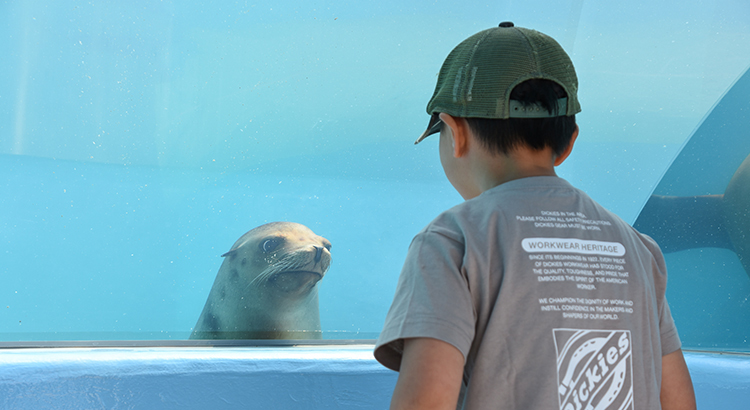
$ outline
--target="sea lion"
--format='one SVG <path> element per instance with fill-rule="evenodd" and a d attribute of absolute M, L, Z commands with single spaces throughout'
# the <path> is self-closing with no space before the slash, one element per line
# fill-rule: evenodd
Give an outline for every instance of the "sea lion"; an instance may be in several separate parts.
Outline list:
<path fill-rule="evenodd" d="M 750 154 L 736 170 L 727 186 L 723 195 L 707 195 L 684 197 L 652 195 L 647 202 L 633 226 L 638 230 L 653 237 L 665 253 L 704 247 L 725 248 L 735 252 L 741 262 L 746 273 L 750 276 Z"/>
<path fill-rule="evenodd" d="M 331 261 L 331 243 L 302 224 L 287 222 L 273 222 L 254 228 L 239 238 L 228 252 L 221 256 L 225 258 L 219 270 L 203 310 L 190 337 L 192 339 L 321 339 L 321 334 L 317 285 L 329 268 Z"/>
<path fill-rule="evenodd" d="M 750 275 L 750 154 L 737 169 L 729 183 L 725 191 L 723 198 L 723 203 L 725 226 L 734 248 L 734 250 L 741 262 L 746 272 Z"/>

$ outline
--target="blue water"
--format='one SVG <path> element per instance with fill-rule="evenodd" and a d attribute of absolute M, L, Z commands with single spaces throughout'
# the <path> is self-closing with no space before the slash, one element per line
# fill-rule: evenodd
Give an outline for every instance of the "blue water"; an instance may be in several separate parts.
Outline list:
<path fill-rule="evenodd" d="M 35 332 L 58 332 L 61 338 L 86 338 L 102 331 L 118 338 L 185 338 L 197 320 L 221 262 L 220 255 L 229 250 L 234 241 L 251 228 L 267 222 L 285 220 L 303 223 L 333 243 L 333 265 L 320 286 L 321 314 L 324 329 L 336 333 L 331 337 L 372 338 L 379 331 L 405 252 L 412 236 L 440 210 L 458 202 L 447 183 L 383 181 L 286 175 L 277 176 L 246 173 L 218 173 L 117 166 L 6 156 L 0 158 L 3 175 L 13 175 L 2 184 L 7 191 L 19 193 L 2 201 L 1 212 L 14 218 L 4 218 L 2 268 L 3 332 L 23 333 L 22 337 L 50 337 Z"/>
<path fill-rule="evenodd" d="M 101 164 L 20 156 L 0 156 L 0 172 L 3 190 L 13 194 L 0 199 L 3 251 L 0 255 L 1 299 L 6 307 L 0 311 L 3 340 L 70 339 L 186 339 L 200 313 L 221 262 L 221 257 L 244 232 L 264 223 L 280 220 L 301 222 L 332 242 L 333 265 L 320 286 L 321 322 L 328 338 L 373 338 L 378 334 L 395 288 L 396 279 L 412 236 L 438 213 L 462 201 L 444 177 L 438 163 L 436 140 L 429 140 L 415 148 L 408 142 L 399 147 L 375 147 L 339 156 L 309 157 L 277 162 L 268 173 L 245 171 L 227 172 Z M 582 146 L 577 154 L 584 155 L 587 150 L 601 152 L 601 146 Z M 347 165 L 339 171 L 320 161 Z M 363 173 L 380 177 L 368 179 L 357 177 Z M 313 167 L 318 175 L 300 172 Z"/>
<path fill-rule="evenodd" d="M 254 227 L 277 219 L 302 223 L 333 243 L 333 266 L 320 284 L 321 319 L 325 338 L 375 338 L 381 327 L 411 237 L 440 212 L 462 201 L 442 175 L 434 139 L 412 146 L 429 119 L 424 111 L 441 62 L 457 41 L 504 20 L 539 29 L 559 39 L 577 66 L 583 112 L 576 117 L 582 130 L 572 156 L 558 173 L 631 223 L 660 182 L 689 178 L 707 189 L 693 190 L 672 184 L 662 192 L 675 195 L 719 194 L 746 150 L 721 139 L 726 123 L 702 121 L 750 64 L 750 10 L 743 0 L 599 3 L 579 0 L 553 2 L 536 0 L 450 3 L 429 1 L 361 3 L 342 2 L 190 4 L 171 2 L 29 2 L 0 4 L 0 56 L 0 270 L 0 340 L 185 339 L 200 314 L 222 258 L 237 238 Z M 669 299 L 686 347 L 747 349 L 749 279 L 731 251 L 704 248 L 666 255 L 670 271 Z M 711 152 L 719 166 L 698 167 L 677 157 L 688 140 L 685 152 Z M 701 145 L 695 129 L 713 123 L 714 139 Z"/>
<path fill-rule="evenodd" d="M 666 255 L 669 276 L 668 297 L 685 345 L 703 348 L 722 348 L 742 346 L 744 350 L 750 349 L 750 272 L 745 271 L 737 254 L 731 249 L 720 249 L 708 247 L 695 247 Z M 746 70 L 716 104 L 686 143 L 654 190 L 655 195 L 690 197 L 702 195 L 722 195 L 737 169 L 750 153 L 750 141 L 747 131 L 750 126 L 750 70 Z M 691 213 L 689 209 L 680 209 L 685 218 L 698 218 L 711 216 Z M 637 228 L 650 235 L 654 235 L 647 224 L 642 226 L 636 223 Z M 740 220 L 725 220 L 723 224 L 742 224 Z M 663 241 L 673 243 L 668 235 Z M 706 225 L 701 229 L 713 231 Z"/>

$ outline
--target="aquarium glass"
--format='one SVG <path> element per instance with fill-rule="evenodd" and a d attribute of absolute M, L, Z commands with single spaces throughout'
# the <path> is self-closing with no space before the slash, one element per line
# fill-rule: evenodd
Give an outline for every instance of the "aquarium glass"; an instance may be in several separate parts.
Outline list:
<path fill-rule="evenodd" d="M 439 162 L 436 137 L 412 144 L 429 122 L 425 109 L 444 57 L 463 38 L 506 20 L 556 37 L 575 63 L 580 81 L 580 135 L 570 158 L 557 170 L 560 175 L 663 244 L 669 271 L 668 297 L 685 349 L 750 351 L 750 170 L 750 6 L 746 0 L 590 1 L 327 1 L 38 1 L 0 1 L 0 330 L 3 345 L 43 341 L 186 341 L 197 324 L 216 277 L 236 240 L 255 227 L 275 221 L 298 222 L 330 242 L 331 266 L 317 285 L 322 341 L 375 339 L 381 329 L 411 237 L 442 211 L 463 201 L 446 180 Z"/>

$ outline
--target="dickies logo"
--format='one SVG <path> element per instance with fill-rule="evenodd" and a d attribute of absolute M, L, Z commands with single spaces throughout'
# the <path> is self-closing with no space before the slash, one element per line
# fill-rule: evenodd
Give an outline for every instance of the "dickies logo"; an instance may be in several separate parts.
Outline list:
<path fill-rule="evenodd" d="M 632 339 L 629 331 L 554 329 L 553 332 L 557 356 L 558 395 L 560 410 L 568 410 L 633 409 Z"/>

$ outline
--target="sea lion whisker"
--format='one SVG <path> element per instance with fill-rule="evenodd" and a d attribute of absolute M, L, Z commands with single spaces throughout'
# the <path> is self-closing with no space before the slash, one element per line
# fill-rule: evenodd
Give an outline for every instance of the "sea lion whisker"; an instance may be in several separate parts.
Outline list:
<path fill-rule="evenodd" d="M 302 260 L 299 255 L 305 252 L 295 252 L 287 255 L 271 266 L 273 266 L 280 271 L 296 270 L 303 267 L 309 264 L 309 260 Z"/>
<path fill-rule="evenodd" d="M 259 274 L 251 281 L 247 285 L 246 289 L 250 287 L 264 282 L 276 273 L 278 271 L 273 267 L 276 265 L 270 265 Z"/>
<path fill-rule="evenodd" d="M 270 265 L 259 274 L 247 285 L 246 289 L 252 286 L 255 286 L 266 281 L 276 274 L 282 272 L 295 271 L 305 267 L 305 266 L 309 265 L 309 261 L 300 261 L 299 252 L 295 252 L 287 255 L 275 263 Z M 323 275 L 327 269 L 322 269 Z"/>

